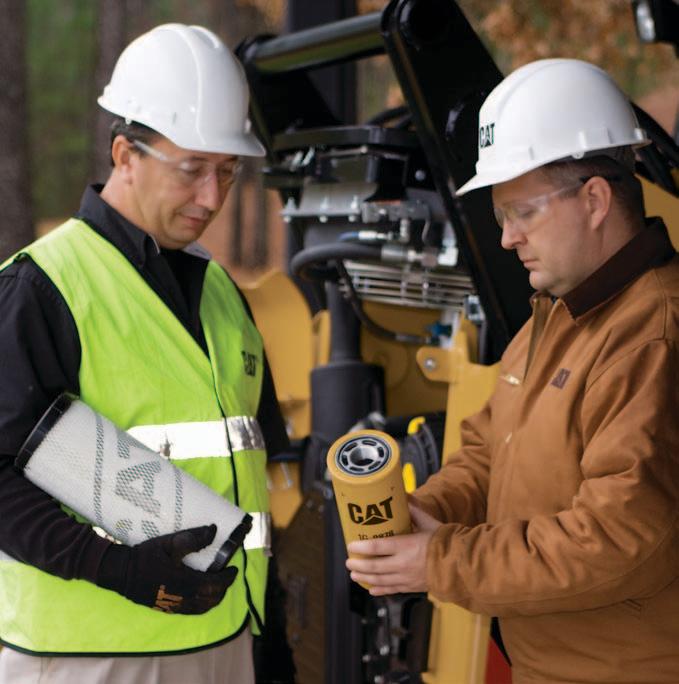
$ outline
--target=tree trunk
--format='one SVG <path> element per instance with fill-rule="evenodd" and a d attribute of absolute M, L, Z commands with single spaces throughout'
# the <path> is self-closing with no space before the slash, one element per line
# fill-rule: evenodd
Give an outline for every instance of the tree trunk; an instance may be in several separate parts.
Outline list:
<path fill-rule="evenodd" d="M 2 77 L 2 86 L 0 90 L 0 206 L 2 210 L 2 220 L 0 224 L 0 262 L 31 241 L 34 237 L 29 180 L 29 151 L 27 106 L 26 5 L 25 0 L 0 0 L 0 24 L 5 28 L 0 45 L 0 73 Z"/>
<path fill-rule="evenodd" d="M 97 54 L 92 86 L 94 102 L 99 97 L 109 80 L 118 57 L 126 44 L 127 8 L 125 1 L 98 0 L 97 30 Z M 113 116 L 95 103 L 93 113 L 92 150 L 90 160 L 89 182 L 105 183 L 111 170 L 110 153 L 110 127 Z"/>

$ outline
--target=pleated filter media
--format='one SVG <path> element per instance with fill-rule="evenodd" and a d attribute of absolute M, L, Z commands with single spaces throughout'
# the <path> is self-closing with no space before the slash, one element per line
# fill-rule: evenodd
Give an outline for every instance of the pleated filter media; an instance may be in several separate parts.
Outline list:
<path fill-rule="evenodd" d="M 134 545 L 151 538 L 189 528 L 213 524 L 217 525 L 216 537 L 209 546 L 184 558 L 185 564 L 197 570 L 216 570 L 224 567 L 243 540 L 251 525 L 251 517 L 196 479 L 135 439 L 81 401 L 63 394 L 51 406 L 35 428 L 22 448 L 16 462 L 28 479 L 66 506 L 123 543 Z"/>

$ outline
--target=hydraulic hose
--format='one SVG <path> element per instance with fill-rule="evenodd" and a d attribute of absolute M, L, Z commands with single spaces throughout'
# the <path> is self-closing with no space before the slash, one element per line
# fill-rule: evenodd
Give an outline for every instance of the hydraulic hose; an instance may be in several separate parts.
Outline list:
<path fill-rule="evenodd" d="M 345 242 L 335 242 L 306 248 L 298 253 L 291 259 L 290 268 L 292 274 L 309 280 L 324 281 L 328 280 L 337 281 L 338 272 L 334 262 L 338 260 L 368 260 L 381 261 L 381 247 L 373 245 L 368 245 Z"/>
<path fill-rule="evenodd" d="M 408 344 L 421 345 L 428 345 L 433 342 L 432 338 L 405 333 L 396 332 L 385 328 L 374 321 L 367 315 L 363 309 L 361 301 L 355 289 L 352 281 L 342 261 L 336 260 L 336 267 L 341 279 L 344 283 L 347 289 L 347 296 L 357 317 L 364 325 L 368 330 L 377 336 L 399 342 Z"/>
<path fill-rule="evenodd" d="M 377 336 L 406 344 L 427 345 L 432 343 L 432 338 L 388 330 L 371 319 L 363 309 L 362 304 L 344 264 L 344 260 L 369 260 L 380 261 L 381 251 L 380 246 L 341 242 L 334 242 L 304 249 L 296 254 L 290 262 L 290 269 L 292 274 L 309 280 L 334 281 L 341 279 L 346 287 L 346 295 L 356 315 L 366 328 Z"/>

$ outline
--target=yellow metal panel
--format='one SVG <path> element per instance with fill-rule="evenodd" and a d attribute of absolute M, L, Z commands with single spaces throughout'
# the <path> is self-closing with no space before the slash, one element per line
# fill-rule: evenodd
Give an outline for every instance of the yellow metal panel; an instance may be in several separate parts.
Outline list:
<path fill-rule="evenodd" d="M 300 468 L 298 463 L 274 463 L 268 465 L 267 471 L 272 520 L 275 527 L 282 528 L 287 527 L 302 501 L 300 485 Z"/>
<path fill-rule="evenodd" d="M 263 336 L 265 349 L 271 368 L 279 400 L 292 438 L 301 438 L 310 433 L 310 382 L 309 377 L 314 361 L 314 342 L 312 318 L 307 304 L 302 294 L 290 278 L 280 271 L 271 271 L 256 282 L 240 286 L 251 308 L 258 328 Z"/>
<path fill-rule="evenodd" d="M 315 353 L 315 339 L 311 315 L 306 301 L 292 280 L 280 271 L 271 271 L 254 283 L 240 286 L 251 308 L 258 328 L 262 334 L 278 397 L 290 436 L 294 438 L 303 438 L 310 433 L 310 373 L 313 366 Z M 270 464 L 268 470 L 270 501 L 273 522 L 276 527 L 286 527 L 302 501 L 299 466 L 292 464 Z"/>
<path fill-rule="evenodd" d="M 423 347 L 417 351 L 417 361 L 421 370 L 431 381 L 446 383 L 448 390 L 446 422 L 443 451 L 445 460 L 461 446 L 460 423 L 464 418 L 480 410 L 490 395 L 497 379 L 499 366 L 481 366 L 470 361 L 475 357 L 476 341 L 476 328 L 467 321 L 463 321 L 450 349 Z M 488 648 L 490 622 L 488 617 L 475 614 L 452 604 L 438 602 L 430 595 L 434 608 L 428 665 L 428 671 L 422 675 L 425 684 L 484 684 L 485 672 Z"/>
<path fill-rule="evenodd" d="M 381 338 L 363 329 L 361 341 L 361 350 L 364 361 L 382 366 L 385 370 L 386 403 L 389 415 L 403 415 L 445 410 L 447 390 L 446 386 L 430 380 L 419 371 L 416 359 L 417 346 L 409 345 Z M 410 307 L 404 307 L 370 302 L 366 302 L 363 309 L 376 322 L 389 330 L 425 336 L 427 327 L 439 319 L 440 312 Z"/>
<path fill-rule="evenodd" d="M 428 671 L 422 674 L 423 681 L 427 684 L 484 684 L 485 675 L 490 625 L 489 617 L 474 614 L 453 604 L 444 604 L 429 596 L 434 605 L 428 667 Z"/>
<path fill-rule="evenodd" d="M 647 216 L 661 216 L 667 226 L 670 237 L 674 245 L 675 249 L 679 249 L 679 198 L 675 197 L 656 185 L 641 178 L 643 190 Z M 673 173 L 676 183 L 679 184 L 679 172 L 675 169 Z"/>
<path fill-rule="evenodd" d="M 417 353 L 417 361 L 423 373 L 431 380 L 449 384 L 447 403 L 446 426 L 444 441 L 444 460 L 461 446 L 460 425 L 463 419 L 481 409 L 493 390 L 499 370 L 499 365 L 485 366 L 470 362 L 470 340 L 476 333 L 470 329 L 471 324 L 465 321 L 456 335 L 451 349 L 444 349 L 432 347 L 421 347 Z"/>

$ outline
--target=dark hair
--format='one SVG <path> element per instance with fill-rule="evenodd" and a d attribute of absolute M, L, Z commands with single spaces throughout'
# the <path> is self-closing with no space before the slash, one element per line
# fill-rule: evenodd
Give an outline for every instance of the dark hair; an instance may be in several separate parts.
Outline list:
<path fill-rule="evenodd" d="M 140 123 L 133 121 L 128 122 L 124 118 L 118 117 L 113 120 L 111 127 L 110 143 L 112 151 L 113 142 L 118 135 L 122 135 L 129 141 L 137 140 L 146 144 L 150 144 L 155 140 L 162 137 L 160 133 Z M 145 154 L 141 150 L 137 150 L 140 155 Z M 113 167 L 113 160 L 111 154 L 111 164 Z"/>
<path fill-rule="evenodd" d="M 602 177 L 609 182 L 613 197 L 628 219 L 634 222 L 641 220 L 645 217 L 645 210 L 642 186 L 640 182 L 633 172 L 633 151 L 626 147 L 627 153 L 619 156 L 620 162 L 610 156 L 598 155 L 589 157 L 579 160 L 561 160 L 544 165 L 540 169 L 549 182 L 556 186 L 563 187 L 576 184 L 581 179 L 588 179 L 595 176 Z"/>

